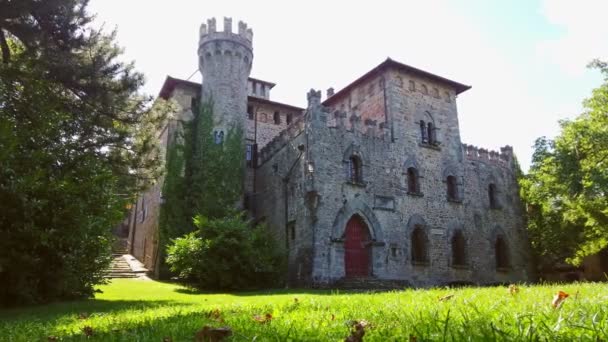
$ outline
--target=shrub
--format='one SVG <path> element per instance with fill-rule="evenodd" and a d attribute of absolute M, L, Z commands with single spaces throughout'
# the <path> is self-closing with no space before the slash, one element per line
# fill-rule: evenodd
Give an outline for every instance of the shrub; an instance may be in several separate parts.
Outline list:
<path fill-rule="evenodd" d="M 187 281 L 197 288 L 214 290 L 225 289 L 246 289 L 277 286 L 282 278 L 283 262 L 283 254 L 278 248 L 264 226 L 251 227 L 239 214 L 232 214 L 223 218 L 209 219 L 198 215 L 194 221 L 197 231 L 187 234 L 182 237 L 174 239 L 167 249 L 167 260 L 172 272 L 176 273 L 180 279 Z"/>

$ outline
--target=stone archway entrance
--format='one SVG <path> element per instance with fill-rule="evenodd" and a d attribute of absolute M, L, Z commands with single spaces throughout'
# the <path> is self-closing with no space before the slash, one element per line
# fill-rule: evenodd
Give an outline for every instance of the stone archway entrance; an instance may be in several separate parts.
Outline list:
<path fill-rule="evenodd" d="M 366 277 L 370 275 L 371 267 L 371 240 L 369 230 L 367 226 L 359 216 L 353 215 L 349 220 L 346 226 L 344 247 L 345 251 L 344 257 L 345 275 L 347 278 Z"/>

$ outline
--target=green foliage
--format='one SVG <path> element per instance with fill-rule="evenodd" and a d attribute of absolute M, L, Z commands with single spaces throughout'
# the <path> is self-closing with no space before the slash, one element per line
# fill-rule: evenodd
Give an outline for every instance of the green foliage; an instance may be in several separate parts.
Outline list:
<path fill-rule="evenodd" d="M 0 4 L 0 44 L 4 59 L 0 66 L 0 284 L 0 305 L 43 302 L 63 298 L 72 298 L 92 295 L 94 285 L 103 281 L 102 275 L 110 260 L 111 229 L 124 218 L 126 204 L 161 173 L 162 169 L 155 135 L 165 118 L 168 108 L 162 102 L 151 108 L 148 99 L 137 93 L 143 82 L 143 76 L 133 71 L 133 66 L 116 61 L 121 52 L 114 42 L 114 34 L 103 34 L 85 26 L 91 19 L 85 11 L 86 1 L 5 1 Z"/>
<path fill-rule="evenodd" d="M 233 214 L 222 218 L 210 219 L 200 216 L 196 216 L 195 223 L 198 230 L 174 240 L 168 248 L 167 262 L 173 271 L 182 279 L 201 289 L 240 289 L 265 287 L 275 285 L 281 277 L 283 255 L 279 253 L 273 239 L 262 225 L 252 228 L 239 214 Z"/>
<path fill-rule="evenodd" d="M 608 68 L 605 62 L 595 61 L 590 66 L 600 69 L 605 78 L 601 86 L 593 90 L 591 97 L 584 101 L 585 112 L 574 120 L 560 122 L 562 132 L 553 140 L 539 138 L 536 142 L 531 168 L 527 176 L 521 180 L 522 197 L 528 206 L 528 226 L 533 248 L 542 267 L 550 267 L 556 263 L 565 260 L 574 264 L 579 264 L 585 256 L 594 254 L 608 246 L 608 197 L 606 191 L 608 183 Z"/>
<path fill-rule="evenodd" d="M 196 229 L 193 219 L 197 214 L 211 218 L 221 218 L 230 216 L 241 199 L 243 188 L 244 162 L 243 129 L 237 126 L 229 129 L 223 143 L 217 145 L 212 138 L 213 120 L 212 103 L 202 103 L 192 122 L 176 122 L 178 132 L 168 148 L 165 179 L 162 192 L 165 200 L 160 213 L 160 249 L 163 254 L 170 241 Z M 161 276 L 166 276 L 166 266 L 161 262 Z"/>
<path fill-rule="evenodd" d="M 605 303 L 606 285 L 601 283 L 580 283 L 555 285 L 521 286 L 518 294 L 510 295 L 505 287 L 446 289 L 410 289 L 386 292 L 359 292 L 316 290 L 282 290 L 238 293 L 200 293 L 178 285 L 164 282 L 118 279 L 108 285 L 100 286 L 101 293 L 93 300 L 62 303 L 18 310 L 0 311 L 0 335 L 6 341 L 46 341 L 48 336 L 56 336 L 58 341 L 193 341 L 195 333 L 205 326 L 218 327 L 222 326 L 231 327 L 234 341 L 343 341 L 350 333 L 353 320 L 365 320 L 369 322 L 363 341 L 413 341 L 412 335 L 419 341 L 604 341 L 608 335 L 608 310 Z M 551 307 L 551 299 L 559 289 L 570 294 L 559 310 Z M 272 320 L 263 324 L 252 318 L 272 314 Z M 91 327 L 94 333 L 90 338 L 85 337 L 82 329 L 86 326 Z M 450 300 L 437 301 L 448 294 L 454 295 Z M 79 313 L 89 314 L 87 319 L 79 319 Z"/>

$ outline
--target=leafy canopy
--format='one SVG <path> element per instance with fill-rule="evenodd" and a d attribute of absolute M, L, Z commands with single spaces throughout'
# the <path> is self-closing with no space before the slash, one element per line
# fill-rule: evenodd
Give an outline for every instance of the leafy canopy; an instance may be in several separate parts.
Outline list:
<path fill-rule="evenodd" d="M 529 234 L 535 251 L 543 268 L 564 260 L 574 264 L 580 264 L 585 256 L 597 253 L 608 246 L 608 171 L 608 63 L 596 60 L 589 66 L 600 70 L 604 76 L 604 83 L 592 91 L 592 96 L 584 101 L 585 112 L 575 119 L 560 122 L 561 132 L 555 139 L 551 140 L 544 137 L 537 139 L 530 172 L 521 182 L 523 199 L 528 203 Z"/>
<path fill-rule="evenodd" d="M 0 281 L 0 305 L 51 301 L 55 299 L 88 296 L 92 294 L 93 286 L 101 282 L 103 273 L 108 264 L 111 239 L 111 228 L 124 218 L 126 204 L 160 174 L 162 167 L 156 135 L 170 108 L 160 103 L 151 107 L 150 99 L 138 93 L 144 81 L 143 75 L 135 72 L 132 65 L 117 61 L 121 51 L 114 42 L 115 35 L 97 31 L 88 26 L 91 17 L 86 11 L 87 1 L 57 0 L 44 1 L 20 0 L 0 2 L 0 46 L 3 58 L 0 67 Z"/>

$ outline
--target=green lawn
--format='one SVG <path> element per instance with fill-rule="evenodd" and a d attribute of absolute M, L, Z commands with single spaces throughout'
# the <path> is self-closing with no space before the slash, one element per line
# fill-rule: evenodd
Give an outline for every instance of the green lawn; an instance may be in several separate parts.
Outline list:
<path fill-rule="evenodd" d="M 0 341 L 47 341 L 48 336 L 55 336 L 61 340 L 163 341 L 163 337 L 170 337 L 172 341 L 193 341 L 196 332 L 206 325 L 213 327 L 227 326 L 232 329 L 231 341 L 277 341 L 298 340 L 341 341 L 350 334 L 353 321 L 365 320 L 370 324 L 365 329 L 364 340 L 383 341 L 407 341 L 411 334 L 419 340 L 534 340 L 571 341 L 575 340 L 608 341 L 608 285 L 587 283 L 544 286 L 520 286 L 519 294 L 511 295 L 505 287 L 452 289 L 410 290 L 379 293 L 349 293 L 301 290 L 227 294 L 198 294 L 174 284 L 140 280 L 114 280 L 111 284 L 99 287 L 103 292 L 93 300 L 59 303 L 43 306 L 0 311 Z M 551 306 L 552 297 L 559 289 L 571 294 L 558 310 Z M 256 315 L 263 318 L 268 312 L 273 318 L 264 324 L 255 320 Z M 92 328 L 92 336 L 87 338 L 82 330 L 87 326 Z M 453 298 L 442 301 L 438 299 L 451 294 Z M 207 313 L 217 308 L 215 315 Z"/>

